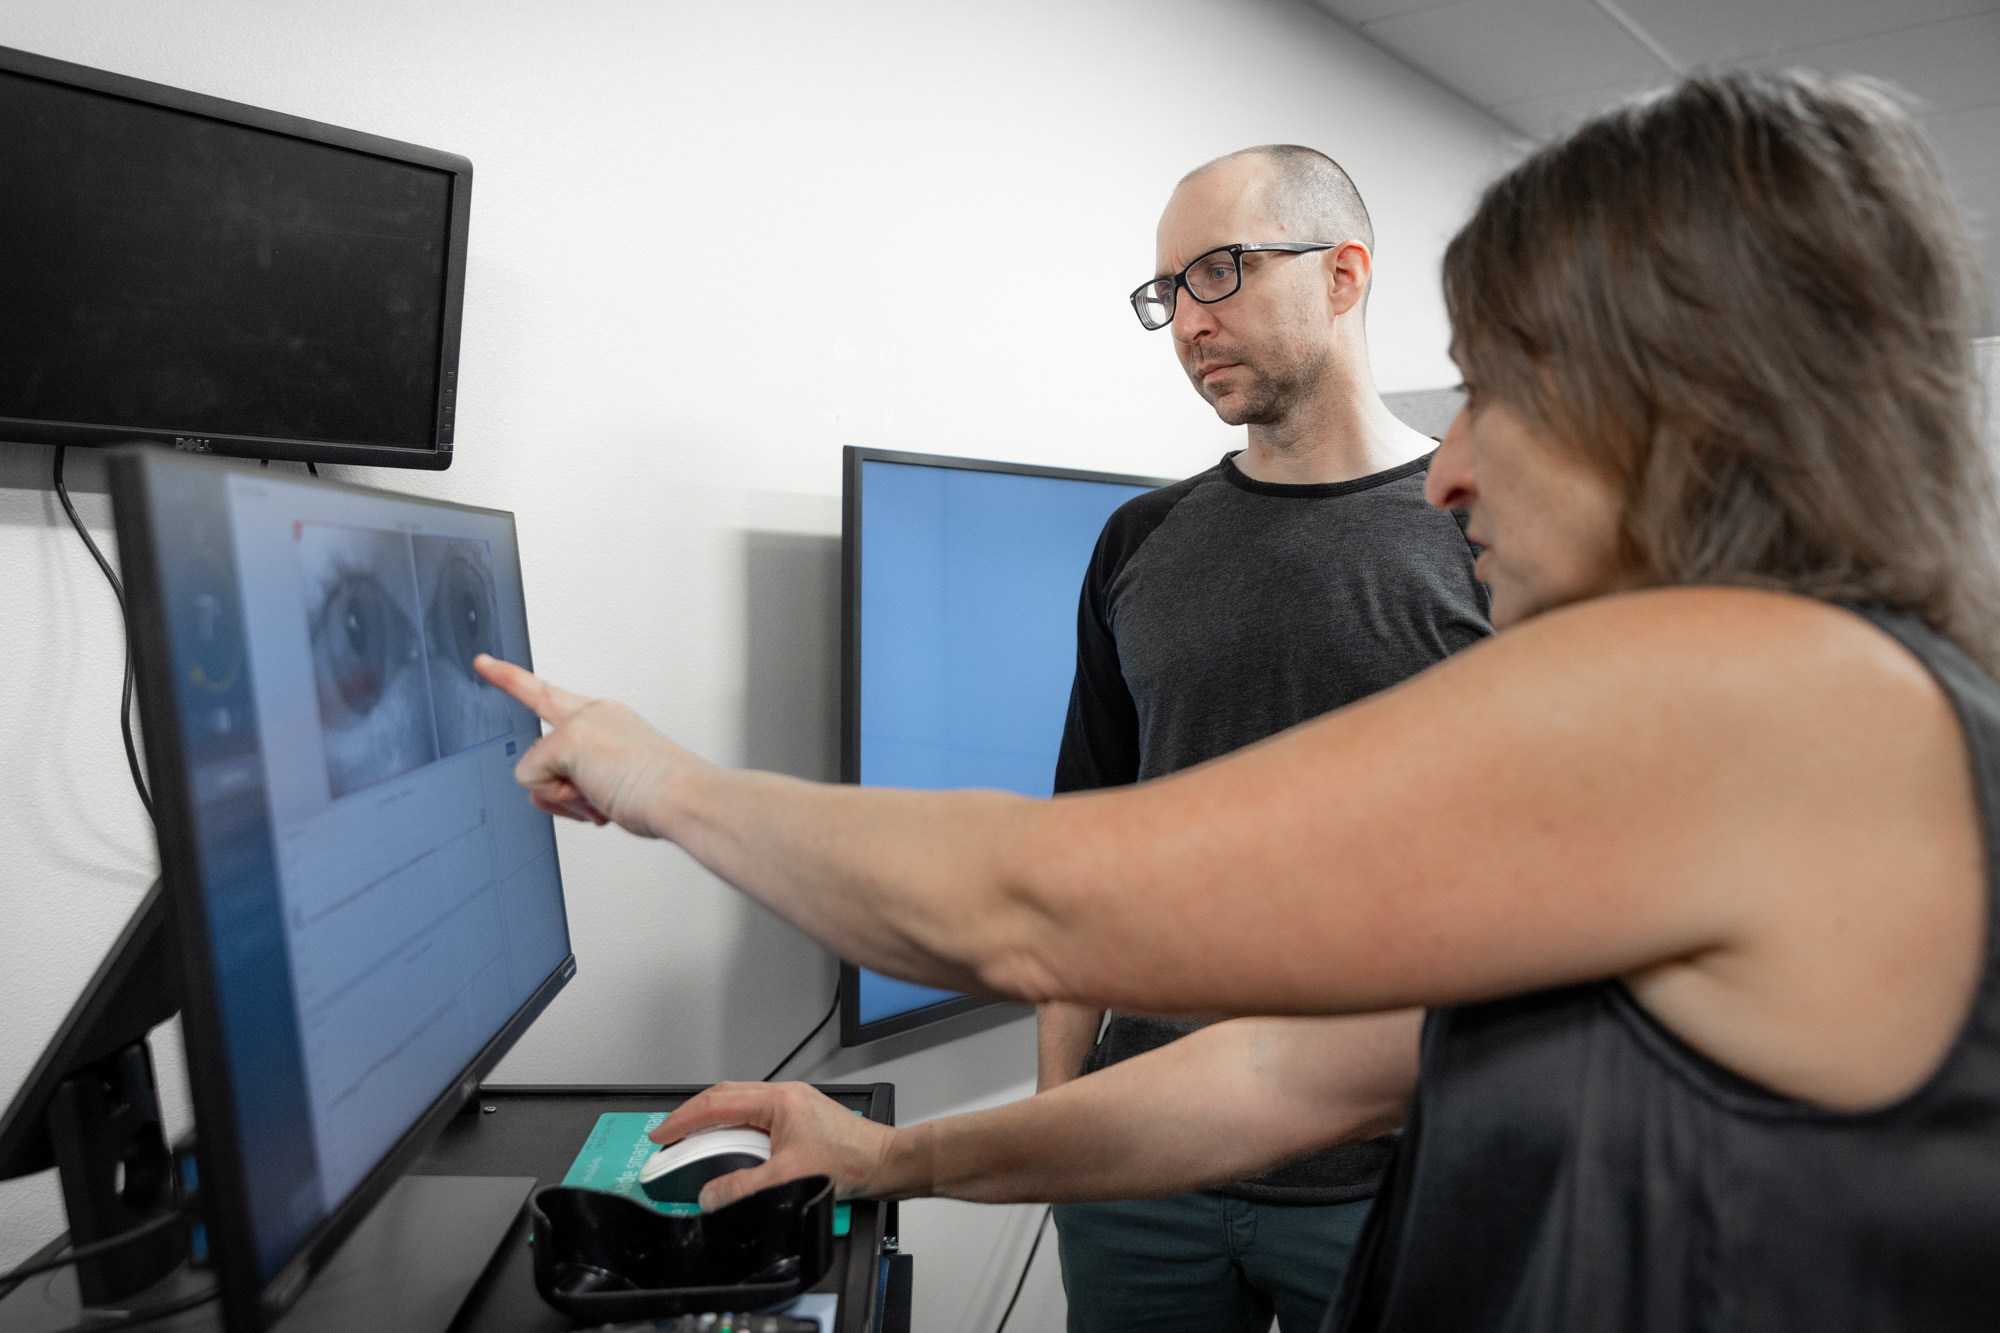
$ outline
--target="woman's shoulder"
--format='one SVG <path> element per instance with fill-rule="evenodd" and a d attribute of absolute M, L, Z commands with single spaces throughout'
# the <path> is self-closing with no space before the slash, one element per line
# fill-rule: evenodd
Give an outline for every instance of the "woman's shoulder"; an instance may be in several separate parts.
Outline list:
<path fill-rule="evenodd" d="M 1569 678 L 1589 727 L 1606 736 L 1604 781 L 1613 781 L 1621 751 L 1656 792 L 1660 828 L 1640 819 L 1673 879 L 1722 930 L 1723 947 L 1660 960 L 1624 974 L 1640 1002 L 1697 1047 L 1770 1088 L 1822 1106 L 1851 1109 L 1882 1105 L 1912 1090 L 1935 1070 L 1961 1025 L 1982 965 L 1985 884 L 1981 809 L 1994 803 L 1969 756 L 1976 746 L 1934 667 L 1910 646 L 1942 643 L 1910 622 L 1782 592 L 1713 587 L 1652 590 L 1602 597 L 1521 624 L 1514 669 Z"/>
<path fill-rule="evenodd" d="M 1797 704 L 1817 695 L 1839 695 L 1858 690 L 1880 695 L 1883 706 L 1935 704 L 1943 695 L 1932 668 L 1901 638 L 1855 608 L 1785 591 L 1725 586 L 1696 586 L 1637 590 L 1600 596 L 1540 614 L 1495 637 L 1515 652 L 1531 659 L 1616 669 L 1628 683 L 1705 690 L 1720 688 L 1753 695 L 1775 693 Z"/>

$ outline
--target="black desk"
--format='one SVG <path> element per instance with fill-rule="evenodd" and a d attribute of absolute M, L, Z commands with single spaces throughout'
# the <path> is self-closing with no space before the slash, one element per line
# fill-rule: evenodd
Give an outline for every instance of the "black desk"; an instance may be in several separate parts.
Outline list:
<path fill-rule="evenodd" d="M 455 1117 L 431 1150 L 410 1169 L 410 1175 L 534 1176 L 540 1185 L 559 1184 L 602 1113 L 668 1111 L 702 1090 L 700 1085 L 622 1086 L 552 1086 L 483 1088 L 478 1104 L 495 1109 Z M 840 1294 L 839 1333 L 907 1333 L 909 1326 L 909 1259 L 898 1256 L 891 1264 L 896 1234 L 896 1205 L 854 1200 L 849 1235 L 837 1239 L 833 1264 L 814 1291 Z M 541 1300 L 535 1289 L 524 1213 L 489 1270 L 462 1308 L 452 1333 L 551 1333 L 576 1327 Z M 818 1089 L 841 1104 L 885 1125 L 894 1123 L 893 1084 L 821 1085 Z"/>
<path fill-rule="evenodd" d="M 703 1089 L 698 1085 L 484 1087 L 475 1107 L 451 1120 L 434 1146 L 405 1173 L 414 1176 L 535 1178 L 537 1187 L 560 1183 L 602 1113 L 668 1111 Z M 829 1273 L 811 1290 L 839 1295 L 838 1333 L 909 1333 L 911 1260 L 897 1253 L 897 1205 L 854 1200 L 849 1235 L 837 1239 Z M 535 1289 L 525 1207 L 450 1324 L 450 1333 L 559 1333 L 577 1326 L 543 1302 Z M 73 1270 L 63 1269 L 28 1282 L 0 1299 L 0 1331 L 66 1329 L 78 1318 Z M 370 1239 L 369 1221 L 388 1224 L 394 1208 L 378 1207 L 330 1262 L 315 1284 L 355 1281 L 372 1269 L 381 1244 L 408 1245 L 392 1228 Z M 879 1123 L 894 1123 L 893 1085 L 822 1085 L 820 1092 Z M 158 1333 L 215 1333 L 220 1323 L 214 1303 L 147 1326 Z M 137 1303 L 143 1304 L 198 1290 L 213 1279 L 183 1269 Z M 327 1327 L 329 1316 L 315 1310 L 311 1287 L 299 1305 L 274 1330 Z M 337 1284 L 329 1290 L 332 1323 L 347 1332 L 343 1300 Z M 57 1253 L 61 1239 L 39 1251 L 36 1259 Z"/>

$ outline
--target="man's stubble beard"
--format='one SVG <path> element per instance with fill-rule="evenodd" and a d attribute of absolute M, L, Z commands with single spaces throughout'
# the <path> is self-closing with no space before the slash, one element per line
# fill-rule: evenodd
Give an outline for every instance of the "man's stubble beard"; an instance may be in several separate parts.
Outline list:
<path fill-rule="evenodd" d="M 1227 407 L 1210 395 L 1197 378 L 1196 387 L 1215 409 L 1219 418 L 1229 426 L 1269 426 L 1282 424 L 1300 403 L 1317 391 L 1329 370 L 1327 350 L 1323 348 L 1302 352 L 1275 371 L 1267 372 L 1246 361 L 1238 364 L 1251 375 L 1249 384 L 1238 394 L 1236 404 Z"/>

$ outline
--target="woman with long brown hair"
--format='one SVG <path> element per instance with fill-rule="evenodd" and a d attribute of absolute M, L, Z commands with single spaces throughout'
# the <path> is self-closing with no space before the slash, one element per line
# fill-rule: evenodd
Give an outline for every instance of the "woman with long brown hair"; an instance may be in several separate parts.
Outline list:
<path fill-rule="evenodd" d="M 1912 121 L 1883 93 L 1857 82 L 1743 74 L 1707 77 L 1592 122 L 1496 182 L 1445 258 L 1446 296 L 1470 397 L 1429 470 L 1432 503 L 1467 511 L 1500 634 L 1399 687 L 1229 757 L 1141 787 L 1049 800 L 835 788 L 705 765 L 614 704 L 577 698 L 490 659 L 480 669 L 554 725 L 518 769 L 539 805 L 675 841 L 722 877 L 857 963 L 928 985 L 1158 1012 L 1331 1016 L 1430 1006 L 1406 1139 L 1334 1318 L 1346 1329 L 1989 1327 L 2000 1304 L 2000 987 L 1993 922 L 2000 753 L 1994 486 L 1974 417 L 1972 278 L 1962 231 Z M 849 1186 L 894 1195 L 939 1175 L 945 1142 L 918 1130 L 869 1139 Z M 678 1134 L 725 1117 L 773 1123 L 786 1093 L 736 1089 L 690 1105 L 664 1129 Z"/>

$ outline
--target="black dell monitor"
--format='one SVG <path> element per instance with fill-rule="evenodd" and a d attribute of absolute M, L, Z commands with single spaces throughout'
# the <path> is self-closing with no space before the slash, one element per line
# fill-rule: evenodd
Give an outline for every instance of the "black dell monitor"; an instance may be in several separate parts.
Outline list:
<path fill-rule="evenodd" d="M 442 469 L 452 461 L 471 169 L 465 157 L 0 47 L 0 418 L 0 441 L 96 446 L 140 439 L 193 452 L 260 458 Z"/>
<path fill-rule="evenodd" d="M 842 775 L 844 782 L 917 789 L 989 788 L 1049 797 L 1075 670 L 1078 593 L 1104 521 L 1124 502 L 1168 482 L 1159 478 L 851 447 L 844 453 Z M 920 1027 L 979 1007 L 988 1001 L 884 976 L 847 962 L 841 979 L 841 1042 L 852 1046 Z"/>
<path fill-rule="evenodd" d="M 512 778 L 517 755 L 541 734 L 536 717 L 472 673 L 477 652 L 531 662 L 514 520 L 511 514 L 297 477 L 146 447 L 114 453 L 110 473 L 164 884 L 147 902 L 0 1124 L 0 1175 L 43 1166 L 79 1121 L 73 1090 L 143 1084 L 143 1055 L 64 1084 L 64 1077 L 179 1006 L 196 1124 L 202 1222 L 229 1333 L 267 1328 L 309 1289 L 309 1282 L 575 972 L 552 824 Z M 77 1194 L 65 1161 L 65 1193 L 77 1237 Z"/>

